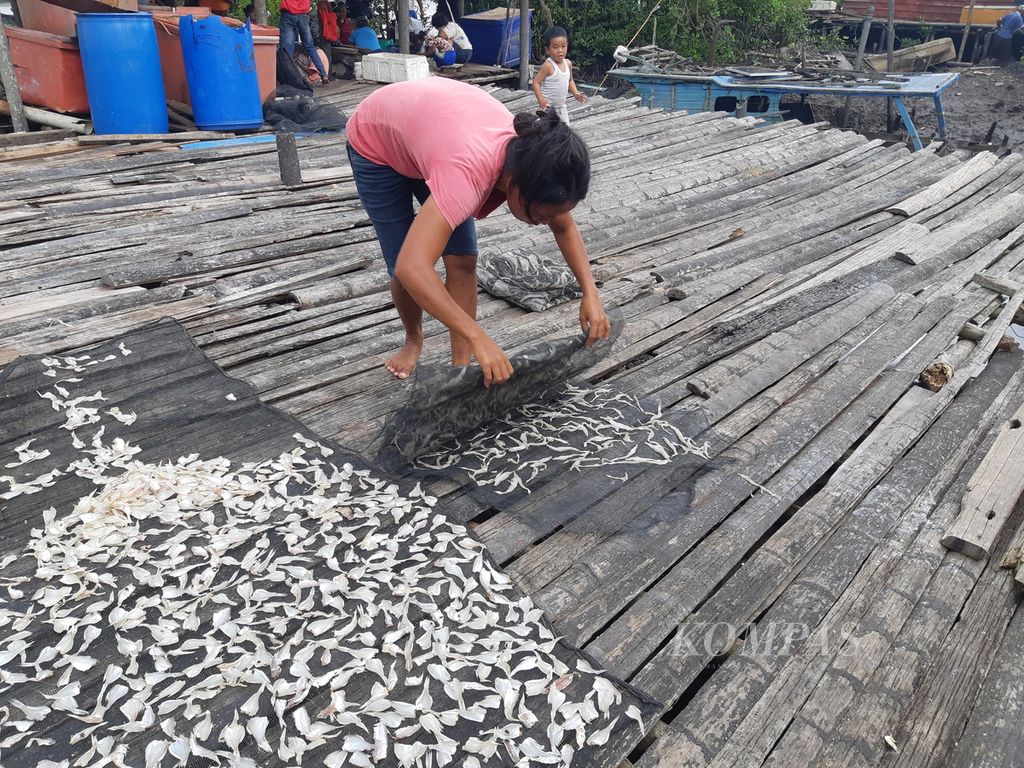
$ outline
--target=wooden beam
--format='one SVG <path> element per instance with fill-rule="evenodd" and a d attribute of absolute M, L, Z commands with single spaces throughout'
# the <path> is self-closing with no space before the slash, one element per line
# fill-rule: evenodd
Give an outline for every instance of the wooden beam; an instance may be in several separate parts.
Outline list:
<path fill-rule="evenodd" d="M 397 17 L 396 32 L 399 44 L 399 52 L 403 54 L 410 54 L 410 43 L 409 39 L 410 33 L 409 26 L 410 18 L 409 16 L 410 4 L 409 0 L 397 0 L 397 9 L 396 13 Z"/>
<path fill-rule="evenodd" d="M 90 134 L 94 130 L 91 122 L 78 118 L 53 112 L 35 107 L 23 106 L 23 113 L 27 119 L 40 124 L 73 131 L 78 134 Z M 0 113 L 13 116 L 14 106 L 7 101 L 0 98 Z"/>
<path fill-rule="evenodd" d="M 878 72 L 923 71 L 929 66 L 948 62 L 953 60 L 956 54 L 952 38 L 940 38 L 940 39 L 900 49 L 891 54 L 866 56 L 865 61 L 871 69 Z"/>
<path fill-rule="evenodd" d="M 15 133 L 0 135 L 0 149 L 4 149 L 64 140 L 68 138 L 73 138 L 76 134 L 69 130 L 55 129 L 51 130 L 42 130 L 23 133 Z"/>
<path fill-rule="evenodd" d="M 10 108 L 9 113 L 12 117 L 12 121 L 15 132 L 28 132 L 28 125 L 13 64 L 11 59 L 9 43 L 3 21 L 0 15 L 0 77 Z"/>
<path fill-rule="evenodd" d="M 958 53 L 956 58 L 957 62 L 962 62 L 964 54 L 971 30 L 976 2 L 976 0 L 970 0 L 966 22 L 960 44 Z"/>
<path fill-rule="evenodd" d="M 110 134 L 79 136 L 77 140 L 80 145 L 96 145 L 126 143 L 143 143 L 152 141 L 175 142 L 189 142 L 193 141 L 225 139 L 235 138 L 236 134 L 227 132 L 203 131 L 188 131 L 184 132 L 149 134 Z"/>
<path fill-rule="evenodd" d="M 993 445 L 970 480 L 958 518 L 947 530 L 941 542 L 948 549 L 961 552 L 975 560 L 985 559 L 991 551 L 999 534 L 1024 491 L 1024 406 L 1002 427 Z"/>
<path fill-rule="evenodd" d="M 1018 292 L 1023 287 L 1021 283 L 1008 279 L 998 277 L 984 273 L 979 272 L 974 275 L 972 279 L 977 285 L 990 290 L 1007 296 L 1011 296 Z"/>
<path fill-rule="evenodd" d="M 280 174 L 282 183 L 288 186 L 297 186 L 302 184 L 302 176 L 294 133 L 276 133 L 277 152 Z"/>
<path fill-rule="evenodd" d="M 530 68 L 529 63 L 531 50 L 529 28 L 529 0 L 520 0 L 520 9 L 519 14 L 520 24 L 519 35 L 520 51 L 519 74 L 519 90 L 528 90 L 530 82 Z"/>

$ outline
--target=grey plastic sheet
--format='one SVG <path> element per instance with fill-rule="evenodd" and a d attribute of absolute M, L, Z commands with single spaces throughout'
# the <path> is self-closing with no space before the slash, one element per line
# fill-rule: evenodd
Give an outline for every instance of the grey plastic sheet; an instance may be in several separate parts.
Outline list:
<path fill-rule="evenodd" d="M 494 253 L 485 253 L 478 263 L 478 282 L 488 293 L 534 312 L 544 311 L 567 301 L 582 297 L 582 291 L 577 280 L 564 262 L 518 249 Z"/>
<path fill-rule="evenodd" d="M 0 387 L 0 641 L 0 761 L 6 767 L 49 765 L 209 766 L 306 765 L 398 766 L 615 765 L 636 742 L 652 703 L 552 635 L 540 612 L 493 563 L 482 544 L 417 487 L 402 486 L 258 399 L 249 387 L 222 374 L 175 323 L 166 322 L 87 351 L 16 362 L 4 371 Z"/>

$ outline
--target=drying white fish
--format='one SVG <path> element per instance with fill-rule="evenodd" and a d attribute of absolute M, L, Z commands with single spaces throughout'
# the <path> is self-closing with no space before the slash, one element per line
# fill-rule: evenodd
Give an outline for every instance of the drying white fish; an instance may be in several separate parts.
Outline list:
<path fill-rule="evenodd" d="M 684 453 L 708 458 L 707 445 L 700 446 L 663 418 L 659 409 L 650 410 L 634 397 L 604 388 L 581 387 L 567 383 L 562 394 L 551 402 L 526 404 L 476 433 L 418 457 L 413 463 L 414 467 L 442 472 L 457 469 L 466 473 L 471 481 L 502 496 L 521 490 L 528 494 L 538 478 L 559 472 L 629 465 L 665 465 Z M 625 482 L 630 478 L 628 472 L 621 475 L 607 473 L 608 477 Z"/>
<path fill-rule="evenodd" d="M 519 765 L 569 765 L 575 752 L 565 739 L 604 745 L 619 717 L 622 692 L 582 660 L 572 670 L 556 656 L 557 642 L 536 607 L 487 559 L 480 543 L 433 508 L 436 500 L 418 488 L 404 497 L 400 489 L 348 464 L 329 464 L 332 449 L 297 433 L 297 447 L 269 461 L 235 465 L 226 459 L 191 455 L 158 465 L 137 460 L 142 447 L 86 425 L 110 416 L 131 427 L 117 406 L 98 411 L 102 391 L 82 398 L 51 392 L 47 398 L 69 423 L 83 424 L 70 438 L 80 457 L 65 471 L 94 483 L 93 492 L 69 505 L 45 511 L 24 552 L 3 560 L 4 567 L 24 556 L 35 561 L 35 572 L 22 583 L 4 585 L 16 604 L 0 605 L 8 631 L 0 645 L 0 678 L 9 688 L 14 735 L 30 739 L 63 721 L 80 727 L 62 746 L 75 768 L 125 764 L 127 739 L 144 742 L 146 767 L 201 758 L 217 764 L 254 768 L 272 754 L 289 764 L 370 766 L 391 759 L 408 768 L 447 766 L 462 752 L 466 768 L 510 758 Z M 91 370 L 104 363 L 81 357 L 57 360 L 53 370 Z M 99 692 L 83 693 L 96 677 L 96 647 L 103 636 L 105 670 Z M 30 696 L 36 672 L 49 674 L 51 695 L 40 702 Z M 62 478 L 63 467 L 53 475 L 19 483 L 38 491 Z M 59 638 L 44 649 L 33 645 L 43 626 Z"/>

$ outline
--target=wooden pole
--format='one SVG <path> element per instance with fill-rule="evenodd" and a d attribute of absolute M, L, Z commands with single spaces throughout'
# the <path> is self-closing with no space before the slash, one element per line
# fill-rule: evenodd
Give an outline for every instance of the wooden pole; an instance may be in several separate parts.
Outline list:
<path fill-rule="evenodd" d="M 465 0 L 457 0 L 456 8 L 457 10 L 457 19 L 461 19 L 465 14 Z"/>
<path fill-rule="evenodd" d="M 962 62 L 968 40 L 971 30 L 976 0 L 970 0 L 966 22 L 958 53 L 957 60 L 958 62 Z"/>
<path fill-rule="evenodd" d="M 3 85 L 9 107 L 9 111 L 15 132 L 28 132 L 28 125 L 12 61 L 10 55 L 10 49 L 2 17 L 0 17 L 0 81 Z"/>
<path fill-rule="evenodd" d="M 529 89 L 530 79 L 530 49 L 529 0 L 521 0 L 520 4 L 519 19 L 520 23 L 519 36 L 520 59 L 519 66 L 519 89 L 524 90 Z"/>
<path fill-rule="evenodd" d="M 874 6 L 869 4 L 867 8 L 863 23 L 858 49 L 854 66 L 854 71 L 860 71 L 864 58 L 866 47 L 872 24 L 874 10 Z M 847 127 L 849 112 L 851 101 L 851 97 L 846 97 L 840 122 L 840 127 L 844 129 Z"/>
<path fill-rule="evenodd" d="M 403 54 L 410 54 L 410 42 L 409 38 L 410 34 L 409 25 L 410 19 L 409 15 L 410 7 L 410 0 L 397 0 L 397 34 L 399 46 L 399 52 Z"/>
<path fill-rule="evenodd" d="M 87 135 L 93 132 L 92 123 L 84 119 L 57 113 L 47 110 L 29 106 L 23 106 L 23 114 L 27 119 L 39 124 L 73 131 L 78 134 Z M 12 115 L 13 110 L 8 101 L 0 99 L 0 114 Z"/>
<path fill-rule="evenodd" d="M 269 18 L 266 0 L 252 0 L 253 6 L 253 20 L 256 24 L 265 26 L 269 24 Z"/>
<path fill-rule="evenodd" d="M 886 71 L 891 73 L 894 65 L 894 46 L 895 34 L 894 30 L 895 0 L 888 0 L 887 37 L 887 60 Z M 893 103 L 891 98 L 887 98 L 887 133 L 892 133 L 893 129 Z"/>
<path fill-rule="evenodd" d="M 302 184 L 302 177 L 295 137 L 293 133 L 278 132 L 276 136 L 276 142 L 280 175 L 282 183 L 287 186 L 297 186 Z"/>

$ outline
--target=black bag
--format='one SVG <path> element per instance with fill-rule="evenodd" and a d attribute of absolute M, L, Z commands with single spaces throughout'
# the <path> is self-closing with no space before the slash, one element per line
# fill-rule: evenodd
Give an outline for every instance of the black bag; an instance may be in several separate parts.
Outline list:
<path fill-rule="evenodd" d="M 296 62 L 293 56 L 288 53 L 284 48 L 280 47 L 277 50 L 277 78 L 278 84 L 312 92 L 313 88 L 307 79 L 303 70 Z"/>

